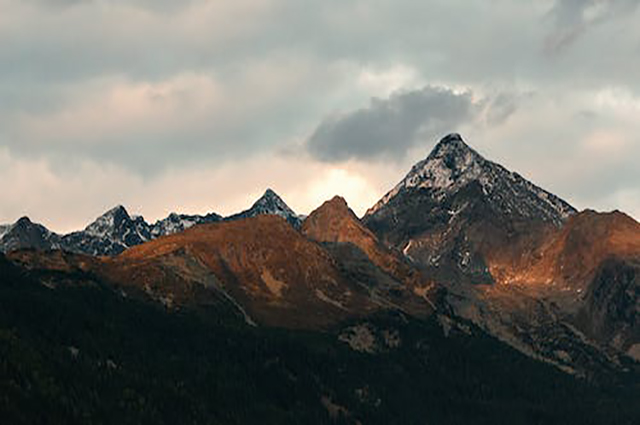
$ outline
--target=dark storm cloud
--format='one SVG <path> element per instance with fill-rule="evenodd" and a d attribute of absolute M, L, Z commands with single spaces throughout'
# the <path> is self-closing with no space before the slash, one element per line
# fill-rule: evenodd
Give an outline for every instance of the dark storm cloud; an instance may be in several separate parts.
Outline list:
<path fill-rule="evenodd" d="M 421 139 L 430 139 L 445 132 L 454 130 L 475 117 L 477 111 L 470 92 L 458 94 L 448 89 L 428 86 L 420 90 L 395 94 L 387 99 L 373 98 L 368 107 L 327 118 L 318 127 L 309 139 L 307 147 L 310 153 L 317 158 L 324 161 L 339 161 L 351 159 L 364 159 L 382 156 L 403 157 L 410 148 Z"/>

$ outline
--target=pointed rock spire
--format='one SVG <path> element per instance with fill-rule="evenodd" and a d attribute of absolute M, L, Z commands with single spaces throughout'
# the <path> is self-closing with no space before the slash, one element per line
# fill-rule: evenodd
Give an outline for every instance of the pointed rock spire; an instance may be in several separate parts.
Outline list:
<path fill-rule="evenodd" d="M 301 221 L 297 214 L 288 206 L 276 192 L 271 189 L 267 189 L 263 195 L 253 204 L 251 208 L 240 213 L 228 217 L 224 220 L 233 220 L 252 217 L 259 215 L 271 214 L 280 216 L 284 218 L 296 228 L 300 226 Z"/>

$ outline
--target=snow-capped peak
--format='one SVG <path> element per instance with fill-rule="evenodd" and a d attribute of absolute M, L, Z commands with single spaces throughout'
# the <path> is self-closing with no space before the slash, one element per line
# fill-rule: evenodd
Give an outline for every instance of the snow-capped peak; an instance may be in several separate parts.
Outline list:
<path fill-rule="evenodd" d="M 446 136 L 436 145 L 427 158 L 415 164 L 405 178 L 388 193 L 372 208 L 366 214 L 373 214 L 401 191 L 405 189 L 420 187 L 421 188 L 429 188 L 439 191 L 455 190 L 470 181 L 479 178 L 487 161 L 479 154 L 465 143 L 460 135 L 455 132 Z"/>
<path fill-rule="evenodd" d="M 251 206 L 251 208 L 240 213 L 228 217 L 224 220 L 233 220 L 271 214 L 280 216 L 284 218 L 295 227 L 300 227 L 301 221 L 297 214 L 271 189 L 267 189 L 263 195 Z"/>
<path fill-rule="evenodd" d="M 421 187 L 437 189 L 447 189 L 453 186 L 458 187 L 480 177 L 487 161 L 482 156 L 465 144 L 459 134 L 451 134 L 442 139 L 436 146 L 428 157 L 414 166 L 411 171 L 400 184 L 404 187 Z"/>
<path fill-rule="evenodd" d="M 25 248 L 48 249 L 55 249 L 59 248 L 60 236 L 50 231 L 42 225 L 33 222 L 27 217 L 22 217 L 14 223 L 10 225 L 0 226 L 0 252 L 8 252 L 17 249 Z"/>
<path fill-rule="evenodd" d="M 124 222 L 132 220 L 126 209 L 122 205 L 118 205 L 97 218 L 94 222 L 87 226 L 85 230 L 86 233 L 93 236 L 104 237 L 112 235 L 116 228 L 120 226 Z"/>
<path fill-rule="evenodd" d="M 405 178 L 368 211 L 367 215 L 374 214 L 386 205 L 401 192 L 425 189 L 435 201 L 439 202 L 473 182 L 477 183 L 486 197 L 499 209 L 506 213 L 519 215 L 525 217 L 536 217 L 559 224 L 576 210 L 570 205 L 526 180 L 516 173 L 509 171 L 500 165 L 487 160 L 465 143 L 459 134 L 445 135 L 426 158 L 414 165 Z"/>
<path fill-rule="evenodd" d="M 295 212 L 271 189 L 267 189 L 261 198 L 256 201 L 251 208 L 253 210 L 260 210 L 263 214 L 268 213 L 280 215 L 285 217 L 296 216 Z"/>
<path fill-rule="evenodd" d="M 205 216 L 178 214 L 174 212 L 164 219 L 158 221 L 151 226 L 151 235 L 155 238 L 180 232 L 185 230 L 198 224 L 216 222 L 222 219 L 220 216 L 214 213 L 210 213 Z"/>

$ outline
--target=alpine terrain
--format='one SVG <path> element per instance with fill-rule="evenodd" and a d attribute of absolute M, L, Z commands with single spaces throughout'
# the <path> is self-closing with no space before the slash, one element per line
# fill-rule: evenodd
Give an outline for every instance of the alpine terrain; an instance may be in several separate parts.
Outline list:
<path fill-rule="evenodd" d="M 118 205 L 80 231 L 60 236 L 25 218 L 0 227 L 0 419 L 10 424 L 252 424 L 256 423 L 311 424 L 638 424 L 640 417 L 640 224 L 622 212 L 577 211 L 566 202 L 473 150 L 457 133 L 445 137 L 404 178 L 360 219 L 338 195 L 302 218 L 270 189 L 247 210 L 230 216 L 172 214 L 152 225 Z"/>

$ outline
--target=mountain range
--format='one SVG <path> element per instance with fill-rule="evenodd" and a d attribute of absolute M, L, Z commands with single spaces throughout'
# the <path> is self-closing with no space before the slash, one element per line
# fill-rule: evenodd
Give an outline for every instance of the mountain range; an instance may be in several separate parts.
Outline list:
<path fill-rule="evenodd" d="M 205 215 L 189 215 L 172 213 L 167 217 L 152 224 L 147 223 L 142 216 L 131 216 L 123 206 L 119 205 L 106 212 L 82 230 L 63 235 L 59 235 L 50 231 L 40 224 L 34 223 L 27 217 L 22 218 L 12 225 L 0 225 L 0 253 L 22 248 L 56 249 L 96 256 L 111 256 L 119 254 L 129 248 L 160 237 L 180 232 L 198 224 L 235 220 L 267 214 L 279 215 L 296 227 L 300 227 L 301 219 L 273 190 L 269 189 L 250 208 L 240 213 L 225 218 L 213 212 Z"/>
<path fill-rule="evenodd" d="M 333 197 L 303 219 L 270 189 L 250 209 L 225 218 L 213 213 L 202 216 L 172 215 L 153 224 L 129 215 L 124 207 L 113 208 L 80 232 L 58 235 L 24 217 L 12 225 L 0 226 L 0 276 L 18 302 L 29 299 L 9 282 L 22 281 L 42 299 L 79 289 L 105 291 L 126 314 L 153 306 L 161 311 L 162 321 L 193 315 L 208 328 L 229 335 L 225 341 L 243 350 L 260 371 L 279 370 L 273 385 L 293 385 L 301 379 L 299 358 L 291 355 L 302 346 L 319 356 L 304 391 L 315 391 L 309 400 L 274 401 L 272 392 L 263 393 L 271 407 L 317 404 L 331 422 L 376 423 L 376 416 L 383 423 L 420 423 L 416 418 L 430 417 L 440 423 L 495 423 L 506 408 L 513 409 L 514 423 L 634 423 L 639 413 L 620 401 L 640 395 L 640 223 L 621 212 L 599 213 L 589 210 L 580 212 L 558 197 L 486 158 L 466 144 L 459 134 L 449 134 L 362 218 L 357 217 L 342 197 Z M 545 393 L 508 394 L 497 402 L 493 379 L 508 380 L 504 388 L 519 388 L 517 373 L 526 382 L 545 376 L 533 386 Z M 245 345 L 248 338 L 267 338 L 267 347 L 278 347 L 272 357 L 263 359 Z M 414 397 L 422 392 L 448 394 L 439 404 L 424 411 Z M 436 383 L 428 375 L 448 368 L 455 363 L 470 386 L 440 375 Z M 455 399 L 453 388 L 459 388 L 472 417 L 443 406 Z M 403 403 L 384 389 L 395 388 L 392 376 L 404 377 Z M 374 362 L 384 384 L 372 375 L 358 375 L 358 365 Z M 123 363 L 136 357 L 125 346 L 118 353 Z M 6 319 L 20 328 L 22 313 L 17 312 Z M 157 332 L 151 324 L 140 323 L 142 334 Z M 88 346 L 113 352 L 104 342 L 92 342 Z M 292 336 L 284 342 L 270 333 L 283 331 Z M 572 399 L 573 385 L 584 394 L 584 400 Z M 583 409 L 593 393 L 600 404 Z M 333 363 L 343 376 L 320 366 Z M 520 365 L 505 376 L 511 364 Z M 78 338 L 63 332 L 65 340 Z M 619 394 L 609 400 L 601 394 Z M 50 338 L 41 344 L 50 349 Z M 47 303 L 46 311 L 57 311 Z"/>

